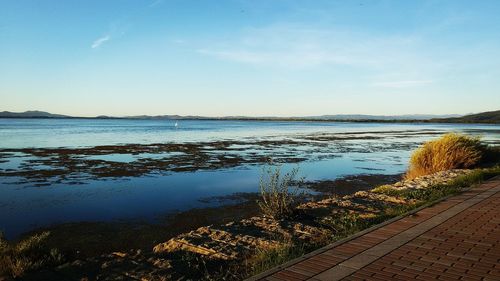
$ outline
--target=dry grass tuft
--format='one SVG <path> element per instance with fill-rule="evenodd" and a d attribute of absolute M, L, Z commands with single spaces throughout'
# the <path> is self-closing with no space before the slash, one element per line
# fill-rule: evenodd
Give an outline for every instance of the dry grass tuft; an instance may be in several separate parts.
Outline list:
<path fill-rule="evenodd" d="M 405 176 L 406 179 L 412 179 L 416 177 L 450 169 L 470 168 L 479 164 L 483 156 L 486 147 L 481 142 L 479 137 L 473 137 L 461 134 L 453 133 L 448 133 L 438 139 L 426 142 L 412 154 L 410 161 L 410 166 L 408 171 Z"/>
<path fill-rule="evenodd" d="M 4 239 L 3 235 L 0 231 L 0 281 L 4 277 L 10 276 L 15 278 L 23 276 L 28 271 L 39 269 L 45 266 L 57 264 L 61 263 L 62 259 L 62 255 L 55 249 L 46 250 L 44 243 L 51 232 L 45 232 L 31 236 L 17 243 L 10 243 Z"/>

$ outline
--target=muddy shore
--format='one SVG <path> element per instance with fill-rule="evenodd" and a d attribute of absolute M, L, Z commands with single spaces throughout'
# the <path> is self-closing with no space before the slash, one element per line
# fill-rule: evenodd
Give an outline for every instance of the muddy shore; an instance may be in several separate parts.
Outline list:
<path fill-rule="evenodd" d="M 221 224 L 254 216 L 259 214 L 259 209 L 257 203 L 258 193 L 244 193 L 221 197 L 211 197 L 203 200 L 232 201 L 239 201 L 238 203 L 216 207 L 194 209 L 164 216 L 159 223 L 133 222 L 83 222 L 67 223 L 38 229 L 24 234 L 18 239 L 45 231 L 51 232 L 46 244 L 51 248 L 58 248 L 69 260 L 87 258 L 101 255 L 117 251 L 126 252 L 134 250 L 150 251 L 154 245 L 171 238 L 179 234 L 206 225 Z M 319 192 L 315 196 L 307 198 L 307 200 L 319 200 L 335 194 L 340 196 L 352 194 L 358 191 L 368 190 L 374 186 L 392 183 L 400 179 L 402 175 L 366 175 L 349 176 L 333 180 L 310 182 L 306 183 L 307 188 Z"/>
<path fill-rule="evenodd" d="M 240 140 L 225 140 L 204 142 L 184 143 L 128 144 L 88 147 L 30 148 L 13 149 L 9 148 L 0 149 L 0 163 L 4 163 L 0 170 L 0 179 L 15 179 L 14 183 L 35 186 L 47 186 L 53 184 L 84 184 L 89 180 L 102 180 L 131 177 L 166 175 L 177 172 L 192 172 L 202 170 L 212 170 L 232 168 L 247 165 L 260 165 L 272 159 L 276 163 L 297 163 L 338 157 L 343 153 L 366 153 L 395 150 L 410 150 L 418 145 L 419 141 L 410 141 L 416 136 L 430 137 L 444 132 L 437 130 L 419 130 L 413 131 L 406 130 L 402 131 L 341 133 L 321 133 L 261 138 L 244 138 Z M 19 162 L 14 168 L 4 164 L 14 160 Z M 359 141 L 364 141 L 363 145 L 359 145 Z"/>

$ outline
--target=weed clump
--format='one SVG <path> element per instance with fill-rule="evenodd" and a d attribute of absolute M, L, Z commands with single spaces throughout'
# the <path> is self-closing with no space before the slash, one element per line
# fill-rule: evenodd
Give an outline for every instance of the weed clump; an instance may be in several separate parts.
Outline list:
<path fill-rule="evenodd" d="M 260 194 L 261 199 L 257 201 L 258 204 L 261 210 L 264 215 L 276 219 L 288 218 L 293 215 L 294 208 L 296 204 L 299 194 L 298 190 L 304 183 L 304 178 L 297 179 L 298 172 L 298 168 L 294 168 L 289 172 L 282 175 L 280 166 L 274 166 L 270 165 L 263 169 L 260 181 Z"/>
<path fill-rule="evenodd" d="M 408 179 L 430 174 L 441 171 L 456 169 L 470 168 L 476 166 L 481 162 L 486 146 L 482 144 L 479 137 L 473 137 L 461 134 L 453 133 L 448 133 L 438 139 L 426 142 L 412 154 L 410 161 L 410 166 L 408 171 L 405 176 Z"/>

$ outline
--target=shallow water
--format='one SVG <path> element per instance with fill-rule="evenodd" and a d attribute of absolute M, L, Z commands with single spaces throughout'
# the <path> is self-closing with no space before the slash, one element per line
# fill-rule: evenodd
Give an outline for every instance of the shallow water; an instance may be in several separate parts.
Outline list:
<path fill-rule="evenodd" d="M 411 151 L 422 142 L 448 131 L 459 131 L 483 136 L 487 142 L 499 144 L 500 138 L 500 125 L 458 125 L 296 122 L 214 121 L 179 121 L 180 127 L 176 130 L 172 121 L 150 120 L 85 120 L 63 119 L 0 119 L 0 195 L 0 228 L 10 237 L 37 228 L 59 223 L 83 221 L 160 221 L 171 212 L 221 204 L 220 201 L 202 200 L 210 197 L 227 195 L 238 192 L 257 192 L 262 158 L 279 158 L 287 170 L 298 165 L 303 176 L 309 181 L 329 180 L 348 175 L 365 174 L 396 174 L 404 172 Z M 125 146 L 94 150 L 93 146 L 129 144 L 155 144 L 174 143 L 167 151 L 150 146 L 124 150 Z M 109 169 L 119 168 L 125 171 L 136 169 L 139 173 L 104 176 L 95 172 L 100 166 Z M 186 151 L 182 143 L 204 143 L 194 151 Z M 70 147 L 66 150 L 54 149 L 41 153 L 39 149 Z M 199 161 L 189 161 L 201 153 L 205 156 Z M 31 177 L 39 171 L 47 171 L 41 176 Z M 207 163 L 220 163 L 216 165 L 200 165 Z M 90 148 L 84 151 L 77 148 Z"/>
<path fill-rule="evenodd" d="M 489 131 L 500 130 L 499 126 L 493 125 L 474 125 L 420 124 L 394 124 L 331 122 L 288 122 L 254 121 L 213 121 L 181 120 L 177 129 L 174 125 L 176 121 L 166 120 L 136 120 L 64 119 L 0 119 L 0 148 L 49 147 L 73 147 L 107 145 L 130 143 L 190 142 L 251 137 L 278 136 L 287 134 L 324 132 L 337 133 L 391 131 L 417 130 L 421 129 L 473 131 L 472 133 L 482 134 L 485 130 Z"/>

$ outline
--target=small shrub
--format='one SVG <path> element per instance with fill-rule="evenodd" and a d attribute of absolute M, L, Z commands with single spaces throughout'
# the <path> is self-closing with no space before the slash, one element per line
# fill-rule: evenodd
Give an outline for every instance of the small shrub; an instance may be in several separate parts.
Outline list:
<path fill-rule="evenodd" d="M 470 168 L 479 164 L 482 158 L 485 147 L 481 142 L 479 137 L 475 137 L 454 133 L 448 133 L 438 139 L 426 142 L 412 154 L 410 161 L 410 167 L 405 177 L 408 179 L 441 171 L 460 168 Z"/>
<path fill-rule="evenodd" d="M 44 266 L 57 264 L 62 262 L 62 255 L 55 249 L 47 250 L 44 246 L 44 242 L 50 234 L 50 232 L 45 232 L 31 236 L 17 243 L 12 244 L 5 240 L 2 233 L 0 231 L 0 276 L 10 276 L 15 278 L 23 276 L 25 272 L 41 268 Z"/>
<path fill-rule="evenodd" d="M 298 189 L 302 186 L 304 181 L 303 178 L 296 180 L 298 173 L 298 168 L 294 168 L 289 172 L 281 176 L 281 167 L 269 165 L 263 169 L 260 181 L 260 187 L 261 199 L 257 201 L 258 204 L 263 214 L 276 219 L 280 219 L 289 217 L 293 214 L 293 210 L 295 206 L 298 195 Z"/>

